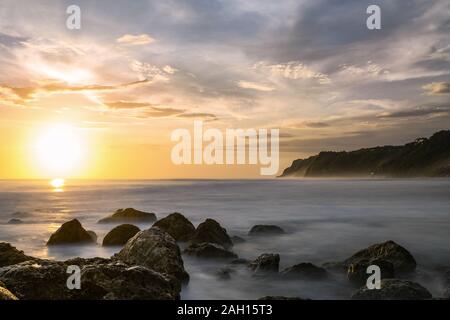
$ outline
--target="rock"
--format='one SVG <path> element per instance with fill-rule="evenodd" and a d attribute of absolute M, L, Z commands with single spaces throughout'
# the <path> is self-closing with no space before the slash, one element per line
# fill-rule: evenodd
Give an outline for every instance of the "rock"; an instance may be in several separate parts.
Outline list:
<path fill-rule="evenodd" d="M 378 259 L 382 260 L 387 261 L 393 264 L 394 268 L 395 274 L 409 273 L 415 271 L 416 267 L 416 262 L 413 256 L 404 248 L 393 241 L 389 241 L 382 243 L 373 245 L 365 249 L 359 251 L 349 258 L 344 261 L 344 265 L 349 266 L 352 264 L 356 264 L 361 261 Z"/>
<path fill-rule="evenodd" d="M 375 265 L 379 267 L 381 272 L 381 279 L 394 278 L 395 274 L 394 271 L 394 267 L 392 263 L 388 261 L 380 259 L 374 259 L 372 260 L 361 260 L 353 264 L 349 265 L 347 272 L 347 277 L 349 281 L 359 286 L 366 284 L 367 278 L 371 275 L 367 273 L 367 268 L 371 265 Z"/>
<path fill-rule="evenodd" d="M 30 261 L 11 266 L 0 268 L 0 278 L 18 298 L 29 300 L 57 300 L 80 299 L 86 300 L 117 299 L 121 300 L 138 299 L 178 299 L 180 291 L 167 277 L 143 266 L 130 266 L 121 262 L 98 258 L 88 259 L 77 258 L 66 262 L 50 261 L 42 261 L 38 264 Z M 68 290 L 67 285 L 67 267 L 76 262 L 81 270 L 81 290 Z"/>
<path fill-rule="evenodd" d="M 114 228 L 104 237 L 102 245 L 105 246 L 116 246 L 123 245 L 131 238 L 137 234 L 140 230 L 139 228 L 133 225 L 127 224 L 123 224 Z"/>
<path fill-rule="evenodd" d="M 237 258 L 236 254 L 230 251 L 229 251 L 218 245 L 210 243 L 195 243 L 192 244 L 184 250 L 184 253 L 188 255 L 193 256 L 200 258 L 205 258 L 226 259 L 230 259 Z"/>
<path fill-rule="evenodd" d="M 247 241 L 241 237 L 237 236 L 233 236 L 232 235 L 231 240 L 233 244 L 245 243 Z"/>
<path fill-rule="evenodd" d="M 231 279 L 231 274 L 237 271 L 233 269 L 228 267 L 225 267 L 220 269 L 216 272 L 216 276 L 221 280 L 227 280 Z"/>
<path fill-rule="evenodd" d="M 218 222 L 212 219 L 207 219 L 198 226 L 190 241 L 191 244 L 202 243 L 213 243 L 218 244 L 222 246 L 226 249 L 230 248 L 233 244 L 230 238 L 227 233 L 226 229 L 222 227 Z"/>
<path fill-rule="evenodd" d="M 251 263 L 251 261 L 247 259 L 241 258 L 236 258 L 238 259 L 234 259 L 229 263 L 232 264 L 237 265 L 242 264 L 249 265 L 247 264 Z"/>
<path fill-rule="evenodd" d="M 138 232 L 134 237 L 129 240 L 121 251 L 112 257 L 131 265 L 140 265 L 164 274 L 176 280 L 177 284 L 187 283 L 189 279 L 189 274 L 185 271 L 183 261 L 181 257 L 180 250 L 174 238 L 164 231 L 156 227 L 150 229 Z"/>
<path fill-rule="evenodd" d="M 87 232 L 93 241 L 93 242 L 97 243 L 97 238 L 98 238 L 96 233 L 94 231 L 88 230 L 87 231 Z"/>
<path fill-rule="evenodd" d="M 152 222 L 156 221 L 156 215 L 153 213 L 149 213 L 133 209 L 134 208 L 128 208 L 124 209 L 120 209 L 115 212 L 112 216 L 104 218 L 98 221 L 98 223 L 128 223 L 135 222 L 133 223 L 146 222 Z"/>
<path fill-rule="evenodd" d="M 81 224 L 77 219 L 74 219 L 65 223 L 54 233 L 51 236 L 46 245 L 53 245 L 76 244 L 89 244 L 94 242 L 90 234 L 83 228 Z"/>
<path fill-rule="evenodd" d="M 310 263 L 301 263 L 285 269 L 281 272 L 280 276 L 285 279 L 289 279 L 312 280 L 320 280 L 325 279 L 329 276 L 326 270 L 320 267 L 314 265 Z"/>
<path fill-rule="evenodd" d="M 406 280 L 392 279 L 385 279 L 381 281 L 381 289 L 375 289 L 371 290 L 364 286 L 354 293 L 351 298 L 355 300 L 415 300 L 430 299 L 432 296 L 428 290 L 423 287 L 419 284 L 411 281 Z"/>
<path fill-rule="evenodd" d="M 0 286 L 0 301 L 3 300 L 18 300 L 17 297 L 8 290 L 5 288 Z"/>
<path fill-rule="evenodd" d="M 269 254 L 265 253 L 261 255 L 256 259 L 248 264 L 248 268 L 252 270 L 257 275 L 259 275 L 271 273 L 278 273 L 279 269 L 279 264 L 280 258 L 279 254 Z"/>
<path fill-rule="evenodd" d="M 333 261 L 331 262 L 327 262 L 322 264 L 322 267 L 329 271 L 333 272 L 342 273 L 346 273 L 348 268 L 343 262 L 339 262 Z"/>
<path fill-rule="evenodd" d="M 176 241 L 189 241 L 195 232 L 195 227 L 186 217 L 179 213 L 175 212 L 162 219 L 158 220 L 153 226 L 158 227 L 170 234 Z"/>
<path fill-rule="evenodd" d="M 254 225 L 249 232 L 250 237 L 251 236 L 268 235 L 278 235 L 285 234 L 285 231 L 281 228 L 277 226 L 273 225 Z"/>
<path fill-rule="evenodd" d="M 9 220 L 8 223 L 9 224 L 21 224 L 24 222 L 20 219 L 16 218 L 13 218 Z"/>
<path fill-rule="evenodd" d="M 21 251 L 17 250 L 16 248 L 12 246 L 8 243 L 2 242 L 0 242 L 0 267 L 2 267 L 12 265 L 26 261 L 30 260 L 34 260 L 34 258 L 26 255 Z"/>
<path fill-rule="evenodd" d="M 308 300 L 299 297 L 295 297 L 277 296 L 265 296 L 258 299 L 259 300 Z"/>

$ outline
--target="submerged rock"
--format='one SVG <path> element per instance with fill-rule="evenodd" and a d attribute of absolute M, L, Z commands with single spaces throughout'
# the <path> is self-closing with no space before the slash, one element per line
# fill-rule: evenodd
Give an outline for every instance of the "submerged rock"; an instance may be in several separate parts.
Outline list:
<path fill-rule="evenodd" d="M 248 264 L 248 268 L 252 270 L 256 275 L 260 275 L 274 273 L 278 273 L 279 269 L 279 266 L 280 258 L 279 254 L 269 254 L 265 253 L 256 258 L 255 260 Z"/>
<path fill-rule="evenodd" d="M 406 280 L 392 279 L 385 279 L 381 281 L 381 289 L 376 289 L 370 290 L 365 286 L 361 288 L 353 294 L 351 298 L 355 300 L 420 300 L 433 298 L 429 291 L 419 284 L 411 281 Z"/>
<path fill-rule="evenodd" d="M 374 259 L 372 260 L 361 260 L 355 263 L 349 265 L 347 272 L 347 277 L 349 281 L 355 284 L 360 286 L 365 284 L 370 274 L 367 273 L 367 268 L 372 265 L 375 265 L 379 267 L 381 272 L 381 279 L 395 278 L 394 268 L 393 264 L 388 261 L 380 259 Z"/>
<path fill-rule="evenodd" d="M 90 234 L 83 228 L 81 224 L 77 219 L 74 219 L 65 223 L 54 233 L 51 236 L 46 245 L 53 245 L 76 244 L 85 244 L 94 243 L 94 242 Z"/>
<path fill-rule="evenodd" d="M 175 212 L 162 219 L 158 220 L 153 226 L 158 227 L 163 230 L 170 234 L 176 241 L 189 241 L 195 232 L 195 227 L 186 217 L 179 213 Z"/>
<path fill-rule="evenodd" d="M 12 265 L 26 261 L 33 260 L 35 260 L 35 258 L 25 255 L 23 251 L 20 251 L 15 248 L 8 243 L 2 242 L 0 242 L 0 267 L 2 267 Z"/>
<path fill-rule="evenodd" d="M 116 211 L 113 215 L 102 219 L 97 222 L 100 223 L 125 223 L 136 222 L 134 223 L 143 222 L 152 222 L 156 221 L 156 216 L 154 213 L 150 213 L 137 210 L 133 208 L 128 208 L 124 209 L 120 209 Z"/>
<path fill-rule="evenodd" d="M 8 223 L 9 224 L 21 224 L 24 222 L 20 219 L 16 218 L 13 218 L 9 220 Z"/>
<path fill-rule="evenodd" d="M 114 228 L 104 237 L 102 245 L 105 246 L 114 246 L 123 245 L 131 238 L 137 234 L 140 230 L 139 228 L 133 225 L 129 224 L 123 224 Z"/>
<path fill-rule="evenodd" d="M 205 258 L 226 259 L 230 259 L 237 258 L 236 254 L 230 251 L 229 251 L 218 245 L 210 243 L 195 243 L 192 244 L 184 250 L 184 253 L 188 255 L 193 256 L 200 258 Z"/>
<path fill-rule="evenodd" d="M 284 230 L 278 226 L 274 225 L 254 225 L 249 232 L 250 237 L 251 236 L 268 235 L 278 235 L 285 234 Z"/>
<path fill-rule="evenodd" d="M 212 219 L 207 219 L 198 226 L 190 241 L 191 244 L 202 243 L 213 243 L 218 244 L 222 246 L 227 249 L 233 246 L 233 244 L 225 228 L 221 227 L 221 225 L 216 221 Z"/>
<path fill-rule="evenodd" d="M 389 241 L 382 243 L 373 245 L 365 249 L 359 251 L 349 258 L 344 261 L 344 265 L 348 266 L 356 264 L 362 261 L 378 259 L 390 262 L 394 266 L 394 271 L 397 275 L 403 273 L 409 273 L 415 271 L 417 265 L 415 260 L 413 256 L 403 247 L 399 245 L 393 241 Z"/>
<path fill-rule="evenodd" d="M 236 258 L 238 259 L 234 259 L 229 263 L 235 265 L 243 264 L 247 265 L 252 262 L 251 261 L 247 259 L 241 258 Z"/>
<path fill-rule="evenodd" d="M 285 269 L 281 272 L 280 276 L 285 279 L 313 280 L 320 280 L 325 279 L 329 276 L 326 270 L 320 267 L 314 265 L 310 263 L 301 263 Z"/>
<path fill-rule="evenodd" d="M 215 274 L 216 275 L 218 279 L 223 280 L 227 280 L 231 279 L 231 274 L 236 272 L 236 270 L 232 268 L 228 267 L 222 267 L 224 268 L 220 268 Z"/>
<path fill-rule="evenodd" d="M 164 231 L 156 227 L 150 229 L 138 232 L 134 237 L 129 240 L 121 251 L 112 258 L 119 260 L 131 265 L 141 265 L 166 275 L 176 280 L 179 285 L 188 282 L 189 276 L 184 267 L 183 261 L 181 257 L 180 250 L 174 238 Z"/>
<path fill-rule="evenodd" d="M 247 241 L 241 237 L 237 236 L 233 236 L 232 235 L 231 240 L 233 244 L 245 243 Z"/>
<path fill-rule="evenodd" d="M 18 300 L 18 298 L 8 290 L 5 288 L 1 286 L 0 287 L 0 300 Z"/>

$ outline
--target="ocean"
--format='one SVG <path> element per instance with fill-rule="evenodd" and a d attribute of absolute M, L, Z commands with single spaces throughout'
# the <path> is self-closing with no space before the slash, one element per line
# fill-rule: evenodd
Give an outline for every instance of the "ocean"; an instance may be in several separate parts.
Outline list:
<path fill-rule="evenodd" d="M 43 258 L 63 260 L 74 257 L 109 257 L 121 248 L 104 248 L 100 245 L 48 248 L 45 244 L 51 234 L 63 223 L 74 218 L 79 219 L 85 228 L 97 232 L 99 244 L 112 225 L 96 224 L 98 220 L 111 214 L 119 208 L 132 207 L 143 211 L 154 212 L 159 219 L 173 212 L 181 212 L 196 225 L 208 218 L 216 219 L 231 235 L 243 236 L 248 242 L 235 245 L 233 251 L 243 258 L 252 259 L 263 253 L 280 253 L 280 269 L 302 262 L 309 262 L 319 265 L 326 262 L 343 260 L 359 250 L 375 243 L 393 240 L 408 249 L 418 261 L 418 271 L 415 280 L 422 284 L 435 296 L 443 295 L 443 283 L 436 270 L 450 265 L 450 179 L 273 179 L 269 180 L 180 180 L 104 181 L 68 181 L 62 192 L 55 192 L 47 181 L 0 181 L 0 241 L 8 242 L 29 255 Z M 200 260 L 183 256 L 185 266 L 191 277 L 190 283 L 181 291 L 182 299 L 254 299 L 268 295 L 296 296 L 313 299 L 348 299 L 354 289 L 340 276 L 322 282 L 298 281 L 284 281 L 251 277 L 245 267 L 238 268 L 229 280 L 220 280 L 215 273 L 226 263 Z M 275 224 L 285 229 L 287 235 L 253 238 L 246 235 L 254 224 Z M 22 219 L 23 224 L 6 224 L 12 218 Z M 150 224 L 139 224 L 140 229 L 150 228 Z"/>

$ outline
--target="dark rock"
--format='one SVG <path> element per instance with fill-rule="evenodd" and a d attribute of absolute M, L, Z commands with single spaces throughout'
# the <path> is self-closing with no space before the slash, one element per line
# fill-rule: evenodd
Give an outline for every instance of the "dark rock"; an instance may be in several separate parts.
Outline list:
<path fill-rule="evenodd" d="M 24 222 L 20 219 L 16 218 L 13 218 L 9 220 L 8 223 L 9 224 L 21 224 Z"/>
<path fill-rule="evenodd" d="M 104 218 L 98 221 L 98 223 L 129 223 L 133 222 L 137 223 L 142 222 L 152 222 L 156 221 L 156 215 L 153 213 L 149 213 L 133 209 L 134 208 L 128 208 L 124 209 L 120 209 L 115 212 L 112 216 Z"/>
<path fill-rule="evenodd" d="M 94 231 L 88 230 L 87 231 L 87 232 L 93 241 L 93 242 L 97 243 L 97 238 L 98 238 L 96 233 Z"/>
<path fill-rule="evenodd" d="M 231 279 L 231 274 L 237 271 L 232 268 L 226 267 L 220 269 L 216 272 L 216 276 L 221 280 L 227 280 Z"/>
<path fill-rule="evenodd" d="M 195 243 L 192 244 L 184 250 L 184 253 L 191 256 L 195 256 L 199 258 L 205 258 L 226 259 L 230 259 L 237 258 L 236 254 L 230 251 L 229 251 L 218 245 L 210 243 Z"/>
<path fill-rule="evenodd" d="M 257 275 L 259 275 L 271 273 L 278 273 L 279 269 L 279 266 L 280 258 L 279 254 L 269 254 L 265 253 L 261 255 L 256 259 L 248 264 L 248 268 L 252 270 Z"/>
<path fill-rule="evenodd" d="M 222 227 L 218 222 L 212 219 L 207 219 L 198 226 L 190 241 L 191 244 L 202 243 L 213 243 L 218 244 L 222 246 L 227 249 L 232 247 L 233 243 L 227 233 L 226 229 Z"/>
<path fill-rule="evenodd" d="M 408 273 L 415 271 L 416 267 L 416 262 L 413 256 L 404 248 L 393 241 L 388 241 L 383 243 L 373 245 L 365 249 L 359 251 L 355 254 L 349 258 L 344 261 L 344 263 L 347 267 L 353 264 L 357 264 L 361 261 L 378 259 L 382 260 L 387 261 L 393 264 L 394 268 L 395 274 Z"/>
<path fill-rule="evenodd" d="M 338 262 L 335 261 L 331 262 L 327 262 L 322 264 L 322 267 L 331 272 L 342 273 L 346 273 L 348 267 L 342 262 Z"/>
<path fill-rule="evenodd" d="M 388 261 L 380 259 L 374 259 L 372 260 L 361 260 L 355 263 L 349 265 L 347 272 L 347 277 L 349 281 L 355 284 L 360 286 L 366 284 L 367 278 L 371 275 L 367 273 L 367 268 L 371 265 L 375 265 L 379 267 L 381 272 L 381 279 L 395 278 L 394 268 L 393 264 Z"/>
<path fill-rule="evenodd" d="M 251 261 L 247 259 L 241 258 L 236 258 L 238 259 L 234 259 L 229 263 L 232 264 L 237 265 L 242 264 L 249 265 L 247 264 L 251 263 Z"/>
<path fill-rule="evenodd" d="M 12 265 L 26 261 L 30 260 L 34 260 L 34 258 L 29 256 L 25 255 L 23 251 L 20 251 L 15 248 L 8 243 L 2 242 L 0 242 L 0 267 L 2 267 Z"/>
<path fill-rule="evenodd" d="M 140 230 L 139 228 L 133 225 L 127 224 L 123 224 L 114 228 L 104 237 L 102 245 L 105 246 L 114 246 L 123 245 L 131 238 L 137 234 Z"/>
<path fill-rule="evenodd" d="M 265 296 L 258 299 L 259 300 L 308 300 L 299 297 L 295 297 L 277 296 Z"/>
<path fill-rule="evenodd" d="M 53 245 L 76 244 L 85 244 L 94 243 L 94 242 L 90 234 L 83 228 L 81 224 L 77 219 L 74 219 L 65 223 L 54 233 L 51 236 L 46 245 Z"/>
<path fill-rule="evenodd" d="M 189 275 L 185 270 L 179 247 L 174 238 L 164 231 L 156 227 L 150 229 L 138 232 L 134 237 L 129 240 L 121 251 L 113 257 L 126 263 L 132 265 L 140 265 L 164 274 L 176 280 L 178 284 L 189 282 Z"/>
<path fill-rule="evenodd" d="M 430 299 L 432 296 L 428 290 L 423 287 L 419 284 L 411 281 L 406 280 L 390 279 L 381 280 L 381 289 L 375 289 L 371 290 L 364 286 L 354 293 L 351 298 L 355 300 L 415 300 Z"/>
<path fill-rule="evenodd" d="M 289 279 L 313 280 L 320 280 L 325 279 L 329 276 L 326 270 L 320 267 L 314 265 L 310 263 L 301 263 L 288 268 L 287 268 L 282 271 L 280 275 L 282 278 Z"/>
<path fill-rule="evenodd" d="M 0 286 L 0 301 L 3 300 L 18 300 L 17 297 L 4 287 Z"/>
<path fill-rule="evenodd" d="M 277 226 L 273 225 L 254 225 L 249 232 L 249 235 L 253 236 L 266 235 L 278 235 L 285 234 L 285 231 L 281 228 Z"/>
<path fill-rule="evenodd" d="M 237 236 L 233 236 L 232 235 L 231 240 L 233 244 L 245 243 L 247 241 L 241 237 Z"/>
<path fill-rule="evenodd" d="M 172 213 L 166 217 L 157 221 L 153 226 L 158 227 L 170 234 L 176 241 L 189 241 L 195 232 L 195 227 L 186 217 L 179 213 Z"/>

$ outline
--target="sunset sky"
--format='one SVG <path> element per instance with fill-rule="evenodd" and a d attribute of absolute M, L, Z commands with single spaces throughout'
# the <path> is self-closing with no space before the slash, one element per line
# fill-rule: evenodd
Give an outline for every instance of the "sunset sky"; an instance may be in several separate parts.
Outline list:
<path fill-rule="evenodd" d="M 62 150 L 48 154 L 49 160 L 38 159 L 36 148 L 54 126 L 69 128 L 62 140 L 78 139 L 80 150 L 78 162 L 62 178 L 114 179 L 159 178 L 259 178 L 259 166 L 174 166 L 170 159 L 170 133 L 177 128 L 192 129 L 194 120 L 203 120 L 208 128 L 280 128 L 281 170 L 293 160 L 325 150 L 347 150 L 386 144 L 400 144 L 450 127 L 450 2 L 446 0 L 347 1 L 301 0 L 274 1 L 270 0 L 68 1 L 35 1 L 1 0 L 0 6 L 0 179 L 56 178 L 60 176 L 48 166 L 52 159 L 69 155 L 74 150 Z M 366 9 L 369 4 L 379 4 L 382 10 L 382 29 L 373 31 L 366 29 Z M 66 8 L 73 3 L 81 7 L 81 30 L 68 30 Z"/>

